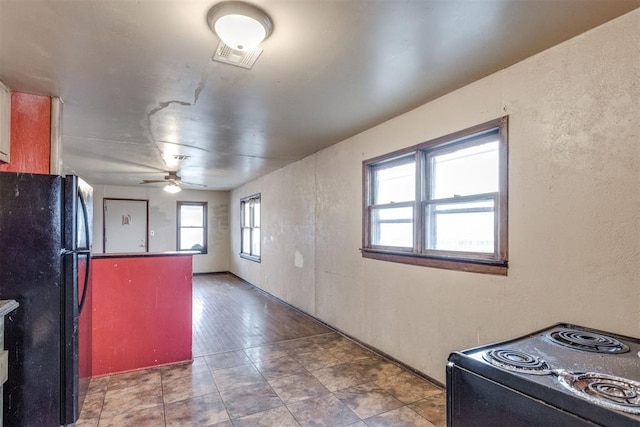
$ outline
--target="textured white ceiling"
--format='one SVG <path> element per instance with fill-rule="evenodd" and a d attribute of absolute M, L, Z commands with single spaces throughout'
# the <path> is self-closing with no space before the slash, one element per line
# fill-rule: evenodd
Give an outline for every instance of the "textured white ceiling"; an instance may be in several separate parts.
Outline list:
<path fill-rule="evenodd" d="M 206 14 L 215 1 L 186 0 L 46 1 L 0 0 L 0 80 L 13 90 L 59 96 L 64 100 L 63 155 L 65 169 L 79 174 L 93 184 L 137 185 L 142 179 L 161 179 L 167 170 L 179 170 L 184 180 L 204 184 L 213 189 L 229 189 L 297 160 L 627 12 L 640 6 L 640 0 L 265 0 L 254 2 L 269 13 L 274 23 L 273 35 L 263 43 L 264 52 L 251 71 L 211 61 L 219 39 L 207 27 Z M 180 162 L 171 161 L 171 154 L 190 155 L 191 159 Z"/>

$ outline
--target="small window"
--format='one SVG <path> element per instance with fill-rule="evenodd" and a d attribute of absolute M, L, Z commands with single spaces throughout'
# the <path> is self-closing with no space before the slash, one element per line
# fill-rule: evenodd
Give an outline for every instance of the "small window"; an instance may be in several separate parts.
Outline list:
<path fill-rule="evenodd" d="M 241 200 L 241 257 L 259 262 L 261 258 L 261 249 L 260 245 L 261 239 L 260 223 L 261 211 L 261 196 L 258 194 L 242 199 Z"/>
<path fill-rule="evenodd" d="M 207 202 L 183 202 L 179 201 L 177 204 L 177 223 L 178 227 L 177 238 L 177 250 L 181 251 L 185 250 L 196 251 L 203 253 L 207 253 Z"/>
<path fill-rule="evenodd" d="M 506 274 L 507 256 L 507 116 L 479 126 L 364 162 L 365 187 L 363 221 L 363 256 L 376 259 L 450 269 L 500 274 Z"/>

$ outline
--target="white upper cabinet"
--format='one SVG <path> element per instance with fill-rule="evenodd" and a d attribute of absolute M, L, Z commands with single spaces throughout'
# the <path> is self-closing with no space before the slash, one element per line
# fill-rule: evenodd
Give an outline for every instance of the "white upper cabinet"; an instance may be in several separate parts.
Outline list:
<path fill-rule="evenodd" d="M 10 159 L 10 137 L 11 115 L 11 94 L 8 88 L 0 82 L 0 162 L 8 163 Z"/>

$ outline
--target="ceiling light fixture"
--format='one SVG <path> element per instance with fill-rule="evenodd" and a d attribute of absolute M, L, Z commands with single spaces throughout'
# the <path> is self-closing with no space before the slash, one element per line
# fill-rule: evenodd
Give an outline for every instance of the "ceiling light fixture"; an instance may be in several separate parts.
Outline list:
<path fill-rule="evenodd" d="M 209 11 L 207 17 L 208 24 L 212 30 L 222 41 L 226 45 L 235 50 L 245 51 L 257 48 L 261 42 L 270 36 L 273 26 L 271 19 L 264 11 L 252 5 L 239 1 L 227 1 L 214 5 Z"/>
<path fill-rule="evenodd" d="M 163 189 L 164 189 L 164 191 L 169 193 L 174 194 L 179 192 L 182 191 L 181 187 L 175 182 L 169 182 Z"/>

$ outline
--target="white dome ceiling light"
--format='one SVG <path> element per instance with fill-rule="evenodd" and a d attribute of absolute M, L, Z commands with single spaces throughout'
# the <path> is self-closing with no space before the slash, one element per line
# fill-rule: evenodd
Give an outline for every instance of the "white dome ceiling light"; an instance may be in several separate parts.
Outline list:
<path fill-rule="evenodd" d="M 175 182 L 170 182 L 162 189 L 166 192 L 173 194 L 178 193 L 182 191 L 181 187 Z"/>
<path fill-rule="evenodd" d="M 208 24 L 212 30 L 221 40 L 225 44 L 234 50 L 245 51 L 251 50 L 257 48 L 261 42 L 270 36 L 273 26 L 271 19 L 264 11 L 252 5 L 239 1 L 227 1 L 214 5 L 209 11 L 207 17 Z"/>

